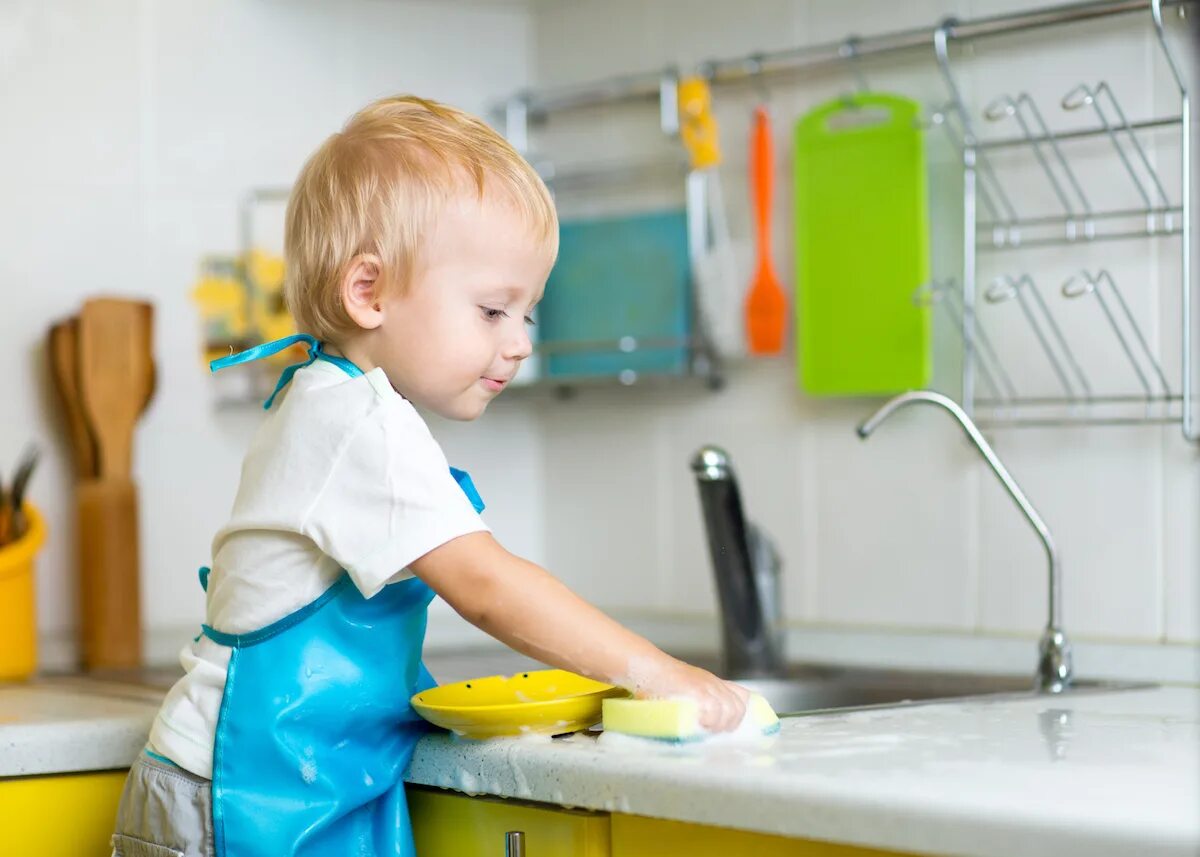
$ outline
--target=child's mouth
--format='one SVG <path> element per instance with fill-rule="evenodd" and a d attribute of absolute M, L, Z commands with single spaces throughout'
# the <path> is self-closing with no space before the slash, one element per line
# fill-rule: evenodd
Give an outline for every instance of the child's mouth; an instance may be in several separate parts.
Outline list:
<path fill-rule="evenodd" d="M 507 380 L 500 380 L 486 377 L 482 377 L 482 381 L 486 389 L 492 392 L 499 392 L 504 389 L 507 384 Z"/>

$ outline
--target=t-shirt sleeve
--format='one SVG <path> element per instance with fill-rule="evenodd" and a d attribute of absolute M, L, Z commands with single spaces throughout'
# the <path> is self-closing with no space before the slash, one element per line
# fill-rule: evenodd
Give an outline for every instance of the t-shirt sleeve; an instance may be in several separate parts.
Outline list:
<path fill-rule="evenodd" d="M 449 470 L 445 455 L 418 414 L 406 403 L 399 407 L 381 409 L 359 425 L 345 443 L 327 481 L 306 518 L 304 531 L 322 551 L 339 562 L 365 597 L 370 598 L 388 583 L 408 575 L 403 572 L 412 561 L 459 536 L 488 529 Z"/>

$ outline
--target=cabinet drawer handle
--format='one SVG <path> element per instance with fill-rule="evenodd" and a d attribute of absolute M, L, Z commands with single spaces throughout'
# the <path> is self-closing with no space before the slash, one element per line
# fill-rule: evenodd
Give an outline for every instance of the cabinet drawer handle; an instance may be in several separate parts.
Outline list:
<path fill-rule="evenodd" d="M 521 831 L 510 831 L 505 833 L 505 857 L 525 857 L 524 836 L 526 835 Z"/>

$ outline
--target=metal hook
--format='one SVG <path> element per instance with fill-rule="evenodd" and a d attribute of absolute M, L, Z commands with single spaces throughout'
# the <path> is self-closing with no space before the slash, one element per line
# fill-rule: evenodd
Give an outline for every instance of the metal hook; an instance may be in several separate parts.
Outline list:
<path fill-rule="evenodd" d="M 1025 289 L 1033 294 L 1046 324 L 1063 350 L 1065 356 L 1084 391 L 1084 399 L 1092 398 L 1091 386 L 1079 365 L 1032 279 L 1027 273 L 1016 279 L 1006 275 L 1001 275 L 993 279 L 984 296 L 989 303 L 996 304 L 1005 302 L 1014 297 L 1068 397 L 1072 399 L 1079 398 L 1042 328 L 1024 297 Z"/>
<path fill-rule="evenodd" d="M 1094 103 L 1094 96 L 1090 88 L 1085 84 L 1081 83 L 1064 95 L 1061 101 L 1062 108 L 1066 110 L 1075 110 Z"/>
<path fill-rule="evenodd" d="M 1014 297 L 1016 292 L 1016 285 L 1012 278 L 1005 275 L 999 275 L 993 279 L 984 293 L 984 297 L 987 302 L 993 304 L 1003 303 Z"/>
<path fill-rule="evenodd" d="M 1107 269 L 1100 269 L 1095 276 L 1096 283 L 1105 282 L 1117 300 L 1148 361 L 1155 372 L 1162 387 L 1164 395 L 1170 395 L 1170 389 L 1164 373 L 1161 366 L 1155 358 L 1151 349 L 1122 294 L 1116 284 L 1115 280 Z"/>
<path fill-rule="evenodd" d="M 916 306 L 931 306 L 938 303 L 944 307 L 965 346 L 977 340 L 980 348 L 971 350 L 976 356 L 976 364 L 982 377 L 998 399 L 1011 401 L 1017 397 L 1016 389 L 988 336 L 980 325 L 975 323 L 973 335 L 968 328 L 968 314 L 957 293 L 955 281 L 951 278 L 940 282 L 930 282 L 918 287 L 911 298 Z M 999 385 L 996 380 L 997 376 L 1001 380 Z"/>
<path fill-rule="evenodd" d="M 1092 208 L 1080 184 L 1062 152 L 1056 135 L 1051 132 L 1035 102 L 1027 92 L 1021 92 L 1014 98 L 1006 94 L 999 96 L 987 105 L 982 115 L 990 121 L 1002 121 L 1006 116 L 1015 118 L 1025 139 L 1030 145 L 1034 155 L 1050 183 L 1068 218 L 1066 226 L 1068 241 L 1076 238 L 1076 211 L 1066 192 L 1042 151 L 1041 142 L 1048 143 L 1057 163 L 1079 199 L 1084 215 L 1084 233 L 1089 238 L 1094 237 L 1094 223 L 1091 217 Z M 1030 115 L 1042 136 L 1040 140 L 1034 134 L 1025 118 L 1026 111 Z"/>
<path fill-rule="evenodd" d="M 1089 293 L 1094 295 L 1140 383 L 1148 400 L 1152 397 L 1152 389 L 1100 288 L 1100 284 L 1106 284 L 1116 299 L 1130 329 L 1136 337 L 1148 362 L 1155 372 L 1165 396 L 1170 396 L 1170 388 L 1160 365 L 1155 358 L 1129 307 L 1110 273 L 1105 269 L 1100 269 L 1094 276 L 1083 270 L 1064 281 L 1060 291 L 1066 298 L 1077 298 Z"/>
<path fill-rule="evenodd" d="M 993 199 L 999 197 L 1009 220 L 1016 220 L 1016 212 L 986 159 L 977 161 L 977 171 L 980 180 L 977 185 L 976 191 L 979 199 L 990 214 L 992 221 L 1004 221 L 1006 216 L 1001 213 Z M 965 144 L 962 136 L 955 130 L 951 117 L 955 110 L 953 102 L 935 107 L 923 128 L 941 127 L 950 143 L 961 156 Z M 1014 243 L 1019 242 L 1019 233 L 1010 223 L 1003 228 L 998 226 L 993 229 L 993 244 L 1000 247 L 1011 239 Z M 989 191 L 988 181 L 995 187 L 995 193 Z"/>
<path fill-rule="evenodd" d="M 934 44 L 935 54 L 940 71 L 951 94 L 951 103 L 958 113 L 963 124 L 963 137 L 965 146 L 975 147 L 977 139 L 970 124 L 964 100 L 959 89 L 950 67 L 948 51 L 949 30 L 956 24 L 955 18 L 946 18 L 934 32 Z"/>
<path fill-rule="evenodd" d="M 1061 292 L 1065 298 L 1077 298 L 1087 294 L 1095 294 L 1097 301 L 1104 313 L 1121 347 L 1125 353 L 1143 389 L 1147 400 L 1153 395 L 1148 381 L 1140 367 L 1103 296 L 1097 287 L 1097 283 L 1088 272 L 1081 270 L 1082 284 L 1077 286 L 1078 278 L 1073 275 L 1064 282 L 1061 288 Z"/>
<path fill-rule="evenodd" d="M 1157 36 L 1160 42 L 1166 60 L 1181 94 L 1186 95 L 1187 89 L 1175 58 L 1166 41 L 1162 12 L 1162 0 L 1151 0 L 1151 12 Z M 1179 10 L 1181 14 L 1185 11 L 1186 6 L 1180 6 Z"/>
<path fill-rule="evenodd" d="M 769 103 L 770 97 L 769 89 L 764 80 L 764 66 L 765 54 L 757 53 L 748 57 L 745 61 L 746 72 L 753 82 L 755 93 L 760 104 L 765 105 Z"/>
<path fill-rule="evenodd" d="M 1129 138 L 1142 165 L 1162 202 L 1163 210 L 1170 207 L 1169 199 L 1138 138 L 1131 126 L 1113 91 L 1105 81 L 1101 81 L 1093 88 L 1084 83 L 1079 84 L 1062 97 L 1061 106 L 1066 110 L 1076 110 L 1086 106 L 1092 107 L 1112 145 L 1145 204 L 1147 217 L 1147 231 L 1156 232 L 1156 220 L 1154 204 L 1149 194 L 1116 136 L 1116 130 L 1123 130 Z M 1109 103 L 1121 123 L 1114 128 L 1100 102 L 1100 93 L 1107 94 Z M 1173 227 L 1170 213 L 1165 211 L 1164 219 L 1167 230 Z"/>
<path fill-rule="evenodd" d="M 1088 380 L 1067 341 L 1035 283 L 1029 274 L 1023 274 L 1018 283 L 1026 285 L 1040 308 L 1042 315 L 1059 345 L 1067 361 L 1070 365 L 1084 392 L 1084 398 L 1090 400 L 1093 396 L 1093 390 Z"/>
<path fill-rule="evenodd" d="M 678 136 L 680 132 L 679 105 L 679 72 L 677 67 L 672 66 L 665 69 L 660 77 L 659 88 L 660 128 L 664 135 L 673 138 Z"/>
<path fill-rule="evenodd" d="M 936 28 L 933 35 L 933 45 L 939 71 L 951 96 L 948 106 L 958 117 L 962 130 L 962 145 L 966 159 L 970 159 L 979 177 L 989 179 L 995 196 L 1001 203 L 1008 217 L 1005 232 L 993 234 L 994 243 L 999 247 L 1005 243 L 1017 245 L 1020 241 L 1019 231 L 1014 224 L 1019 219 L 1015 209 L 991 167 L 984 150 L 977 148 L 978 138 L 973 128 L 966 105 L 950 65 L 948 47 L 951 29 L 958 23 L 954 17 L 948 17 Z"/>
<path fill-rule="evenodd" d="M 866 78 L 861 67 L 859 49 L 861 39 L 856 36 L 848 36 L 839 48 L 838 53 L 841 58 L 848 61 L 853 76 L 859 93 L 868 92 L 869 88 Z"/>

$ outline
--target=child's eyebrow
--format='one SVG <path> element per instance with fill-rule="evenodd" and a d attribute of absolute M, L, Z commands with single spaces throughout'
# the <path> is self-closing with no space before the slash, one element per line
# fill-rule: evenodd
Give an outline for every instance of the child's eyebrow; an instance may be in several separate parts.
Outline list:
<path fill-rule="evenodd" d="M 491 293 L 511 301 L 522 295 L 526 290 L 519 286 L 513 285 L 499 285 L 491 288 Z M 532 302 L 534 305 L 541 300 L 542 295 L 537 295 Z"/>

